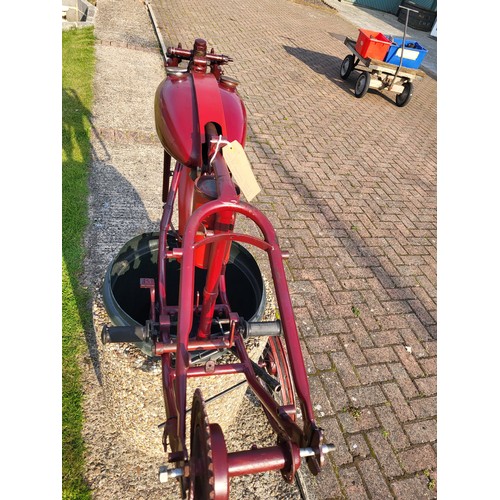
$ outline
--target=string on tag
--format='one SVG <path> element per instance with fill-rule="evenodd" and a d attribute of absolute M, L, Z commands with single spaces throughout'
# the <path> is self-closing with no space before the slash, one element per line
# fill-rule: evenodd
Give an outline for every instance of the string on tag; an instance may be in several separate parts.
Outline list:
<path fill-rule="evenodd" d="M 219 135 L 218 141 L 212 140 L 209 142 L 214 143 L 216 142 L 216 146 L 215 151 L 213 155 L 210 160 L 209 164 L 211 165 L 217 154 L 221 145 L 221 144 L 228 145 L 230 144 L 230 142 L 226 140 L 222 139 L 222 135 Z"/>

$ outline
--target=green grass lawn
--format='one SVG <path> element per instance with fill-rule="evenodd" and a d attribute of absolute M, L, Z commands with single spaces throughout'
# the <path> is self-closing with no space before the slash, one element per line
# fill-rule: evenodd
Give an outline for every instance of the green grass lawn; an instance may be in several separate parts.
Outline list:
<path fill-rule="evenodd" d="M 92 86 L 95 60 L 93 27 L 62 32 L 62 253 L 63 257 L 62 276 L 62 443 L 62 499 L 91 499 L 90 491 L 84 479 L 84 443 L 81 435 L 82 423 L 82 390 L 80 378 L 80 357 L 86 348 L 84 332 L 92 328 L 89 294 L 80 284 L 84 256 L 83 237 L 88 221 L 87 210 L 88 178 L 90 158 L 90 115 L 92 107 Z"/>

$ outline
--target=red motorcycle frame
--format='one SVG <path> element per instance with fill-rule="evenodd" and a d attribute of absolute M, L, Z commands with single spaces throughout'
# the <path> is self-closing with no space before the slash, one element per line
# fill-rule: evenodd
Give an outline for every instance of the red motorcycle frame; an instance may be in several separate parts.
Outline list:
<path fill-rule="evenodd" d="M 229 477 L 280 469 L 285 481 L 292 482 L 304 457 L 312 474 L 318 474 L 324 462 L 324 454 L 333 451 L 334 446 L 323 444 L 323 432 L 316 424 L 310 397 L 309 386 L 287 283 L 283 261 L 288 256 L 280 248 L 275 230 L 267 217 L 252 205 L 241 200 L 240 190 L 234 181 L 223 154 L 223 148 L 235 140 L 244 146 L 246 131 L 246 110 L 236 91 L 237 81 L 223 75 L 221 66 L 231 61 L 229 57 L 206 52 L 206 40 L 196 39 L 192 51 L 180 47 L 168 49 L 167 76 L 158 88 L 155 101 L 155 117 L 158 134 L 164 148 L 163 209 L 159 234 L 157 283 L 150 279 L 141 280 L 141 287 L 150 289 L 151 303 L 150 318 L 144 327 L 103 327 L 102 342 L 149 341 L 153 355 L 161 357 L 163 388 L 166 416 L 163 441 L 166 452 L 169 445 L 168 460 L 174 467 L 160 471 L 160 481 L 175 477 L 180 481 L 182 497 L 193 499 L 229 499 Z M 277 437 L 277 445 L 228 453 L 220 425 L 209 422 L 201 392 L 196 389 L 191 409 L 190 454 L 186 446 L 187 380 L 192 377 L 222 376 L 228 374 L 244 374 L 251 389 L 260 402 Z M 279 311 L 280 321 L 248 323 L 231 307 L 226 288 L 225 271 L 232 242 L 250 245 L 267 252 Z M 235 363 L 216 364 L 212 359 L 199 366 L 192 366 L 190 355 L 193 351 L 212 353 L 221 350 L 231 351 L 239 360 Z M 180 261 L 180 282 L 177 305 L 169 305 L 166 262 L 173 259 Z M 253 336 L 268 336 L 268 341 L 261 363 L 254 363 L 247 353 L 245 340 Z M 236 216 L 251 219 L 262 232 L 262 238 L 234 232 Z M 206 269 L 206 276 L 202 297 L 195 293 L 195 268 Z M 178 204 L 179 229 L 175 232 L 172 222 L 176 200 Z M 302 426 L 297 421 L 297 404 L 302 414 Z M 178 67 L 182 60 L 188 60 L 187 68 Z M 172 156 L 176 162 L 172 173 L 171 166 Z M 281 389 L 281 396 L 276 398 L 276 389 Z M 168 244 L 173 236 L 176 245 Z"/>

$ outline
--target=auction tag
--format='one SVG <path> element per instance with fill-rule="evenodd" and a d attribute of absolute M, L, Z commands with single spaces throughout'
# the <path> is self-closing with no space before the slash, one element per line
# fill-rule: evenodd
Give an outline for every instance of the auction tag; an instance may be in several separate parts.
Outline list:
<path fill-rule="evenodd" d="M 250 202 L 261 190 L 252 170 L 249 160 L 241 144 L 237 141 L 233 141 L 222 148 L 222 153 L 230 171 L 234 177 L 237 185 L 239 186 L 247 201 Z"/>

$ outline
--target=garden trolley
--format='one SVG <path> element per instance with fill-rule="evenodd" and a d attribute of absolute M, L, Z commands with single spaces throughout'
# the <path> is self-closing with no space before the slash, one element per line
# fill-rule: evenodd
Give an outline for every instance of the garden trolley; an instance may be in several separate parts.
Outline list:
<path fill-rule="evenodd" d="M 399 8 L 406 11 L 406 18 L 403 39 L 394 38 L 394 42 L 382 34 L 366 30 L 360 30 L 360 36 L 357 41 L 346 36 L 344 43 L 351 51 L 351 55 L 346 56 L 341 65 L 340 72 L 341 79 L 346 80 L 354 69 L 361 71 L 356 81 L 355 88 L 355 97 L 362 98 L 370 88 L 392 91 L 396 93 L 396 105 L 402 107 L 408 104 L 413 94 L 413 81 L 422 79 L 425 75 L 418 67 L 427 51 L 416 42 L 408 45 L 406 35 L 410 11 L 418 12 L 415 10 L 400 4 Z M 393 46 L 389 50 L 390 58 L 385 57 L 389 45 Z M 370 43 L 374 44 L 370 53 L 367 49 Z M 406 66 L 402 65 L 408 54 L 409 55 Z M 396 47 L 400 41 L 400 48 Z M 399 60 L 399 64 L 392 64 Z M 379 61 L 378 57 L 385 59 Z M 415 51 L 413 45 L 417 46 Z M 361 61 L 363 65 L 358 66 Z"/>
<path fill-rule="evenodd" d="M 340 70 L 340 75 L 342 79 L 346 80 L 354 69 L 361 71 L 356 81 L 354 91 L 356 98 L 362 98 L 367 92 L 369 88 L 392 91 L 396 93 L 396 105 L 400 107 L 406 106 L 412 97 L 413 89 L 413 81 L 422 79 L 425 75 L 423 71 L 389 63 L 375 59 L 362 57 L 356 49 L 356 40 L 346 37 L 344 43 L 347 47 L 351 50 L 352 54 L 346 56 L 341 65 Z"/>

